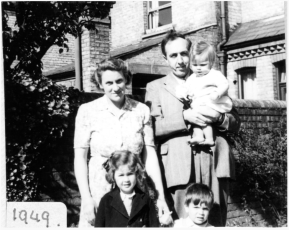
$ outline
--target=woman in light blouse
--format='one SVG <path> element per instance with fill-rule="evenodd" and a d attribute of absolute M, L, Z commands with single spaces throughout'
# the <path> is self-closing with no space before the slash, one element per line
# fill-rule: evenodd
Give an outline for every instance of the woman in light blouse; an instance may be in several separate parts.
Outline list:
<path fill-rule="evenodd" d="M 125 88 L 130 82 L 129 74 L 125 64 L 122 60 L 111 58 L 101 61 L 95 73 L 96 80 L 101 88 L 104 92 L 104 96 L 91 102 L 80 105 L 76 119 L 75 128 L 74 147 L 75 153 L 74 164 L 75 174 L 81 196 L 81 206 L 79 227 L 89 227 L 94 225 L 95 212 L 102 196 L 110 190 L 111 186 L 105 179 L 105 170 L 103 165 L 115 150 L 127 150 L 136 154 L 140 154 L 148 174 L 154 182 L 159 194 L 157 202 L 160 218 L 163 212 L 167 214 L 169 210 L 164 198 L 164 193 L 158 160 L 155 149 L 153 136 L 153 132 L 149 108 L 144 104 L 131 99 L 125 96 Z M 89 147 L 91 152 L 91 158 L 87 167 L 87 155 Z"/>

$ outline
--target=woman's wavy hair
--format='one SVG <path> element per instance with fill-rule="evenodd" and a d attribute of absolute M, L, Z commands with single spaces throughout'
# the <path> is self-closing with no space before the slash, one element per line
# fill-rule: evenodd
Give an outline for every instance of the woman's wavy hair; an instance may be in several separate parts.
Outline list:
<path fill-rule="evenodd" d="M 97 68 L 93 75 L 91 77 L 91 81 L 96 84 L 97 87 L 99 87 L 102 82 L 102 76 L 103 72 L 108 71 L 106 70 L 121 72 L 123 75 L 126 81 L 126 85 L 129 85 L 131 81 L 131 73 L 128 69 L 127 66 L 123 60 L 115 58 L 109 58 L 102 60 L 97 66 Z"/>
<path fill-rule="evenodd" d="M 128 165 L 129 169 L 136 174 L 136 178 L 137 182 L 136 184 L 140 190 L 141 189 L 144 193 L 146 191 L 146 187 L 145 180 L 146 179 L 144 166 L 143 165 L 140 160 L 139 155 L 133 153 L 129 151 L 115 151 L 112 155 L 108 162 L 109 165 L 109 169 L 106 175 L 106 180 L 111 184 L 115 184 L 114 177 L 115 172 L 120 166 L 124 165 Z"/>
<path fill-rule="evenodd" d="M 198 40 L 200 41 L 195 42 L 193 46 L 192 45 L 191 60 L 192 64 L 199 62 L 208 61 L 209 63 L 209 68 L 211 69 L 213 66 L 215 62 L 216 58 L 216 54 L 215 50 L 213 46 L 207 42 L 203 40 Z"/>
<path fill-rule="evenodd" d="M 185 201 L 185 205 L 188 206 L 189 206 L 190 203 L 194 203 L 192 204 L 196 205 L 204 203 L 210 209 L 212 208 L 214 201 L 214 197 L 213 193 L 209 187 L 207 185 L 198 183 L 194 183 L 189 185 L 186 190 Z"/>

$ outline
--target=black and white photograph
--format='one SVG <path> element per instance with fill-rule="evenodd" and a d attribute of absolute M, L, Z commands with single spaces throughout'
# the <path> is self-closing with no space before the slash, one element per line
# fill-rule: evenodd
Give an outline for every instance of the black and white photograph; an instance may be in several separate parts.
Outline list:
<path fill-rule="evenodd" d="M 51 228 L 142 227 L 167 228 L 223 227 L 287 227 L 287 117 L 286 36 L 288 24 L 288 1 L 271 0 L 231 1 L 178 0 L 170 1 L 138 1 L 1 1 L 2 28 L 1 97 L 1 215 L 1 226 L 7 228 Z"/>

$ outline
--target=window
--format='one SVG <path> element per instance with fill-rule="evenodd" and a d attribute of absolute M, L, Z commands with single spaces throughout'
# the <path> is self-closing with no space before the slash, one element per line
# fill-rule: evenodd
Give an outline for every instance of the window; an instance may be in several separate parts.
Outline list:
<path fill-rule="evenodd" d="M 148 29 L 155 29 L 155 28 L 170 24 L 172 23 L 172 16 L 171 1 L 149 1 L 148 4 Z"/>
<path fill-rule="evenodd" d="M 257 69 L 249 67 L 251 68 L 245 68 L 237 72 L 238 76 L 239 88 L 239 98 L 242 99 L 257 99 L 257 93 L 256 74 L 256 70 Z"/>
<path fill-rule="evenodd" d="M 285 60 L 280 62 L 275 65 L 276 68 L 277 84 L 278 99 L 286 101 L 286 79 L 287 81 L 286 73 L 286 69 Z"/>

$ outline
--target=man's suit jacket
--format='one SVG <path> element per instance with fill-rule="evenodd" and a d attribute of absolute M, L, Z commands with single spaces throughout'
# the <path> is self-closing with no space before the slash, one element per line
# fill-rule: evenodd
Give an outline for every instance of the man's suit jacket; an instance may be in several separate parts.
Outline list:
<path fill-rule="evenodd" d="M 165 176 L 165 181 L 167 188 L 178 185 L 186 185 L 189 181 L 191 175 L 192 161 L 192 153 L 195 149 L 190 147 L 187 142 L 190 137 L 189 131 L 183 117 L 183 112 L 184 104 L 177 98 L 175 94 L 178 83 L 172 73 L 162 78 L 161 78 L 147 84 L 145 101 L 151 110 L 151 114 L 154 119 L 154 124 L 155 138 L 158 148 L 158 152 L 161 156 L 163 164 Z M 222 132 L 216 130 L 216 144 L 213 148 L 214 160 L 214 166 L 216 171 L 217 177 L 235 178 L 235 171 L 234 160 L 229 146 Z M 231 113 L 226 114 L 228 119 L 223 131 L 237 131 L 241 125 L 236 111 L 234 107 Z"/>
<path fill-rule="evenodd" d="M 135 196 L 133 197 L 132 206 L 131 212 L 129 217 L 121 198 L 119 189 L 116 187 L 110 192 L 104 195 L 100 202 L 97 212 L 95 222 L 95 227 L 159 227 L 159 223 L 156 211 L 156 208 L 153 202 L 148 195 L 144 193 L 140 190 L 136 188 L 135 191 Z"/>

